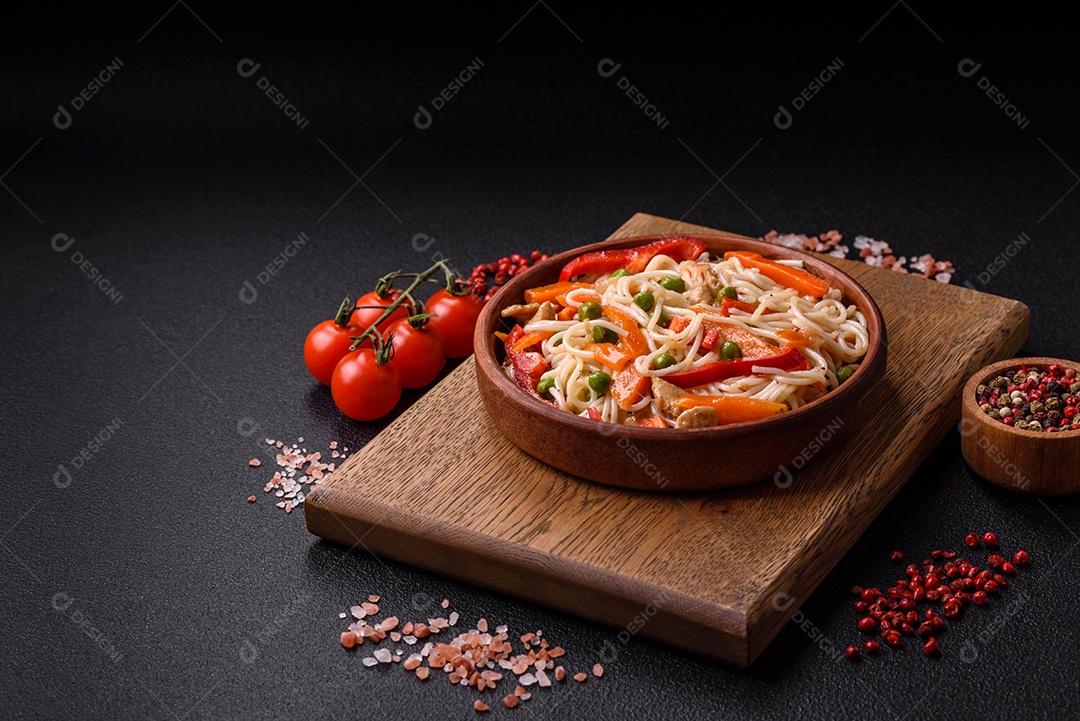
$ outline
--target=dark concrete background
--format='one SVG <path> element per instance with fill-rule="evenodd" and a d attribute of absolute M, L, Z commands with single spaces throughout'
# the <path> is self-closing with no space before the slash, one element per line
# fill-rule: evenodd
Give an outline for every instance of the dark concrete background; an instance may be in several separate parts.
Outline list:
<path fill-rule="evenodd" d="M 8 25 L 0 83 L 0 217 L 3 223 L 4 444 L 13 491 L 0 514 L 0 600 L 10 612 L 0 662 L 6 714 L 14 718 L 473 717 L 473 694 L 436 679 L 421 687 L 408 674 L 365 669 L 336 643 L 340 611 L 373 592 L 403 616 L 420 595 L 449 597 L 469 622 L 481 615 L 515 629 L 542 628 L 585 667 L 615 631 L 319 540 L 306 533 L 301 513 L 284 516 L 259 492 L 270 472 L 245 467 L 265 435 L 324 449 L 331 439 L 355 449 L 385 425 L 350 423 L 306 374 L 299 351 L 308 328 L 389 269 L 426 267 L 436 250 L 464 268 L 516 251 L 557 251 L 603 238 L 638 210 L 749 234 L 838 230 L 888 240 L 899 254 L 932 253 L 957 264 L 956 282 L 1025 301 L 1033 312 L 1027 353 L 1080 359 L 1075 303 L 1078 150 L 1070 104 L 1074 68 L 1068 24 L 1045 13 L 955 13 L 904 3 L 837 10 L 663 8 L 644 15 L 610 5 L 588 11 L 545 3 L 448 10 L 248 6 L 227 14 L 188 2 L 134 10 L 36 8 Z M 541 693 L 514 714 L 539 718 L 905 718 L 918 716 L 1073 717 L 1079 700 L 1075 625 L 1080 512 L 1075 499 L 1029 500 L 989 487 L 966 468 L 954 431 L 801 608 L 816 637 L 790 623 L 751 670 L 739 671 L 633 638 L 599 682 Z M 833 660 L 836 648 L 858 639 L 848 589 L 854 584 L 886 584 L 897 574 L 886 558 L 896 547 L 915 557 L 986 528 L 1033 555 L 1032 567 L 994 606 L 971 613 L 941 638 L 943 656 L 926 660 L 914 645 L 855 665 Z M 422 130 L 413 116 L 478 57 L 483 66 Z M 60 129 L 52 118 L 117 57 L 123 67 Z M 838 58 L 843 66 L 781 130 L 773 117 Z M 68 479 L 55 474 L 109 424 L 120 429 Z M 256 87 L 265 75 L 307 120 L 301 129 Z M 659 128 L 617 86 L 625 75 L 668 121 Z M 310 239 L 268 283 L 257 276 L 301 232 Z M 1028 121 L 1019 127 L 977 86 L 985 76 Z M 70 260 L 77 251 L 116 289 L 111 299 Z M 994 261 L 1022 232 L 1031 242 L 993 273 Z M 261 64 L 251 78 L 236 71 L 245 57 Z M 419 232 L 436 240 L 423 254 L 413 249 Z M 605 58 L 621 64 L 612 78 L 597 72 Z M 245 280 L 259 291 L 254 303 L 240 302 Z M 957 69 L 968 58 L 982 65 L 970 78 Z M 75 241 L 61 253 L 51 243 L 61 232 Z"/>

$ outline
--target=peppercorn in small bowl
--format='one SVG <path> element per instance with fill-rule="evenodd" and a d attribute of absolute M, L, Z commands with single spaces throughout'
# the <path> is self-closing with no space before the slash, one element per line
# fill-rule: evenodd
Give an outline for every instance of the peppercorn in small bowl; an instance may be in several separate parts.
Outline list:
<path fill-rule="evenodd" d="M 1064 495 L 1080 491 L 1080 363 L 1048 357 L 1028 357 L 1003 361 L 984 367 L 970 378 L 963 391 L 961 430 L 963 456 L 976 473 L 994 484 L 1026 494 L 1042 496 Z"/>

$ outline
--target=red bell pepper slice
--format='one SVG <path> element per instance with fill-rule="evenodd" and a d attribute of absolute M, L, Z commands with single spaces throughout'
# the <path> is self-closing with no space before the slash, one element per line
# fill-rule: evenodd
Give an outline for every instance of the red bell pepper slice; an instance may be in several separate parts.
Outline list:
<path fill-rule="evenodd" d="M 549 368 L 547 361 L 540 352 L 525 350 L 514 350 L 515 345 L 526 335 L 520 325 L 516 325 L 504 341 L 507 355 L 512 363 L 514 382 L 532 396 L 546 403 L 552 403 L 538 394 L 536 388 L 542 376 Z"/>
<path fill-rule="evenodd" d="M 711 332 L 716 332 L 716 337 L 711 348 L 705 349 L 704 338 L 701 348 L 706 352 L 728 340 L 737 343 L 741 352 L 741 359 L 750 360 L 769 358 L 778 354 L 778 348 L 743 328 L 728 324 L 723 324 L 704 321 L 702 325 L 706 332 L 706 337 Z"/>
<path fill-rule="evenodd" d="M 702 341 L 700 345 L 700 350 L 707 353 L 713 350 L 719 341 L 719 331 L 715 328 L 708 328 L 705 333 Z"/>
<path fill-rule="evenodd" d="M 597 251 L 585 254 L 569 262 L 562 270 L 559 281 L 564 282 L 581 275 L 608 274 L 624 268 L 631 274 L 641 272 L 653 258 L 659 255 L 666 255 L 677 261 L 692 260 L 701 255 L 706 249 L 705 243 L 697 239 L 685 236 L 677 236 L 659 240 L 636 248 Z"/>
<path fill-rule="evenodd" d="M 770 357 L 751 359 L 743 358 L 713 362 L 688 370 L 664 375 L 663 379 L 683 389 L 704 385 L 728 378 L 752 374 L 754 366 L 774 368 L 786 371 L 803 370 L 809 366 L 798 347 L 788 344 L 781 353 Z"/>

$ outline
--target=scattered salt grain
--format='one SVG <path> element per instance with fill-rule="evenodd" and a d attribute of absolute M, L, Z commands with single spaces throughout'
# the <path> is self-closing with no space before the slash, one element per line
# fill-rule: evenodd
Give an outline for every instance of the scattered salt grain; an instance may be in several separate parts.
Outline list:
<path fill-rule="evenodd" d="M 298 444 L 304 442 L 302 437 L 295 443 L 288 445 L 282 441 L 266 438 L 266 443 L 281 451 L 274 455 L 278 469 L 263 488 L 263 492 L 273 492 L 276 497 L 286 499 L 289 503 L 274 504 L 289 513 L 304 502 L 306 496 L 305 487 L 317 485 L 328 477 L 337 467 L 338 463 L 322 463 L 322 451 L 307 452 L 307 448 L 301 448 Z M 347 457 L 345 452 L 333 450 L 332 456 L 343 461 Z M 261 461 L 256 457 L 248 461 L 251 467 L 261 467 Z M 338 441 L 332 441 L 329 445 L 329 449 L 337 449 Z"/>
<path fill-rule="evenodd" d="M 504 705 L 512 709 L 532 696 L 525 688 L 533 685 L 550 689 L 555 681 L 564 681 L 567 675 L 565 667 L 555 665 L 553 660 L 566 654 L 562 646 L 550 646 L 541 629 L 521 635 L 522 652 L 515 651 L 508 637 L 509 626 L 504 623 L 494 627 L 495 634 L 489 633 L 490 624 L 486 618 L 479 618 L 475 628 L 459 633 L 455 638 L 446 638 L 445 630 L 460 620 L 458 612 L 450 612 L 450 618 L 435 617 L 420 621 L 406 621 L 402 624 L 395 615 L 377 622 L 370 620 L 380 612 L 375 602 L 381 598 L 373 593 L 366 601 L 349 609 L 355 619 L 341 635 L 341 644 L 348 648 L 368 642 L 378 644 L 389 636 L 392 643 L 404 642 L 407 646 L 416 646 L 417 640 L 436 633 L 446 640 L 425 641 L 418 652 L 380 647 L 370 656 L 362 659 L 363 665 L 369 667 L 381 664 L 398 664 L 421 680 L 428 679 L 432 670 L 441 670 L 451 684 L 481 692 L 498 687 L 505 677 L 515 686 L 514 693 L 504 697 Z M 603 673 L 603 667 L 596 663 L 592 673 L 599 678 Z M 587 679 L 586 672 L 573 676 L 580 682 Z M 348 618 L 349 614 L 341 613 L 338 618 Z"/>
<path fill-rule="evenodd" d="M 950 283 L 955 272 L 953 265 L 950 261 L 937 261 L 932 255 L 926 254 L 915 257 L 896 256 L 888 242 L 872 238 L 868 236 L 860 235 L 854 239 L 852 246 L 855 251 L 855 259 L 859 259 L 869 265 L 907 274 L 915 273 L 942 283 Z M 840 243 L 843 237 L 836 229 L 816 236 L 809 236 L 801 234 L 781 234 L 772 229 L 762 237 L 765 242 L 793 249 L 823 253 L 836 258 L 849 258 L 852 249 Z"/>

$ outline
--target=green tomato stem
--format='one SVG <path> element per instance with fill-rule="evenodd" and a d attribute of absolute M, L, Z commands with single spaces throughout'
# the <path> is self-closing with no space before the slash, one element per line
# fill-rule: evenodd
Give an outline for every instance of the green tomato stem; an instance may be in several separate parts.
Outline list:
<path fill-rule="evenodd" d="M 349 322 L 356 307 L 347 294 L 341 303 L 337 312 L 334 317 L 334 321 L 337 326 L 344 328 Z"/>
<path fill-rule="evenodd" d="M 371 337 L 376 347 L 377 361 L 380 351 L 380 340 L 385 345 L 389 341 L 383 341 L 381 334 L 378 330 L 378 326 L 386 320 L 402 305 L 407 302 L 413 302 L 412 293 L 424 282 L 436 273 L 441 268 L 450 276 L 450 271 L 447 265 L 447 258 L 440 261 L 422 273 L 409 275 L 414 276 L 414 280 L 393 302 L 386 306 L 381 315 L 359 336 L 351 336 L 354 341 L 350 347 L 350 351 L 354 350 L 367 338 Z M 376 287 L 377 295 L 381 287 L 387 292 L 382 296 L 388 295 L 394 278 L 404 275 L 398 272 L 387 275 L 380 279 Z M 392 356 L 392 343 L 390 355 L 386 358 L 387 362 Z"/>

